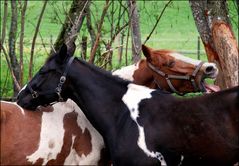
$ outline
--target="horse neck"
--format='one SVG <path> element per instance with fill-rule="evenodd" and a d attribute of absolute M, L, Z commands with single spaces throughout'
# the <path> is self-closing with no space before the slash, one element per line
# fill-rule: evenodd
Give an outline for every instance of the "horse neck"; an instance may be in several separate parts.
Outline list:
<path fill-rule="evenodd" d="M 127 89 L 128 82 L 118 79 L 120 78 L 115 78 L 115 79 L 110 76 L 110 73 L 106 73 L 95 67 L 92 67 L 78 60 L 71 65 L 69 73 L 69 78 L 72 83 L 71 90 L 72 94 L 69 96 L 72 100 L 76 102 L 78 106 L 82 109 L 84 113 L 96 129 L 103 135 L 102 132 L 108 132 L 109 128 L 113 128 L 116 120 L 115 119 L 121 115 L 123 111 L 119 111 L 118 107 L 122 108 L 123 103 L 122 100 L 122 96 L 126 93 Z"/>

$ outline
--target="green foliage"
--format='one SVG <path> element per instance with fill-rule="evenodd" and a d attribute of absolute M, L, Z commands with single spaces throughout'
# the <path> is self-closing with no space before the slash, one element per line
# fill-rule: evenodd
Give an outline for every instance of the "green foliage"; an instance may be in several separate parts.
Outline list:
<path fill-rule="evenodd" d="M 173 1 L 166 10 L 151 38 L 145 44 L 153 48 L 164 49 L 171 49 L 179 51 L 182 51 L 186 50 L 195 52 L 197 48 L 197 38 L 199 35 L 193 19 L 192 13 L 188 1 Z M 39 33 L 35 50 L 34 65 L 34 73 L 43 65 L 50 51 L 50 43 L 54 43 L 61 29 L 62 23 L 64 23 L 65 17 L 71 5 L 71 1 L 49 1 L 45 10 Z M 43 2 L 41 1 L 29 1 L 26 13 L 24 49 L 24 83 L 28 82 L 28 68 L 30 56 L 31 43 Z M 143 43 L 151 31 L 155 23 L 158 16 L 159 16 L 167 1 L 137 1 L 138 9 L 140 17 L 141 39 Z M 2 96 L 10 97 L 12 94 L 12 80 L 4 56 L 1 55 L 1 83 L 0 92 Z M 92 1 L 91 9 L 92 11 L 92 21 L 94 28 L 97 26 L 94 24 L 100 20 L 102 10 L 105 3 L 104 1 Z M 88 36 L 88 43 L 87 56 L 89 56 L 91 44 L 89 39 L 90 37 L 86 27 L 85 21 L 76 41 L 77 49 L 75 55 L 80 56 L 80 50 L 79 46 L 82 36 Z M 108 13 L 104 21 L 103 28 L 101 33 L 104 41 L 109 40 L 110 34 L 110 28 L 111 26 L 109 20 L 110 14 Z M 119 68 L 122 66 L 126 65 L 124 56 L 125 49 L 123 53 L 123 59 L 121 64 L 118 63 L 117 54 L 117 50 L 115 50 L 113 57 L 113 69 Z M 229 1 L 230 16 L 235 20 L 238 20 L 237 12 L 232 1 Z M 9 2 L 7 30 L 9 30 L 11 15 L 10 4 Z M 235 21 L 233 21 L 233 28 L 236 36 L 238 36 L 238 29 Z M 115 9 L 118 14 L 119 6 L 118 1 L 114 1 Z M 131 49 L 128 49 L 128 66 L 131 62 L 130 53 L 131 55 Z M 114 20 L 114 27 L 117 22 L 118 17 L 116 13 Z M 17 56 L 19 56 L 19 46 L 17 43 Z M 196 58 L 196 54 L 190 54 L 189 57 Z M 18 22 L 18 30 L 20 35 L 20 21 Z M 207 60 L 206 56 L 202 54 L 202 60 Z M 113 47 L 120 45 L 113 42 Z M 3 6 L 4 1 L 1 1 L 1 10 Z M 126 1 L 122 1 L 122 4 L 126 5 Z M 124 42 L 124 49 L 126 45 L 126 39 Z M 46 44 L 46 48 L 44 48 L 42 43 Z M 1 11 L 1 18 L 3 15 L 3 10 Z M 7 41 L 8 33 L 6 36 L 5 42 Z M 203 50 L 203 46 L 201 44 L 201 50 Z M 103 51 L 106 49 L 102 48 L 100 49 Z M 127 27 L 125 30 L 127 35 Z M 126 21 L 128 16 L 125 16 Z M 122 20 L 120 25 L 123 25 Z M 20 20 L 20 12 L 19 14 L 19 20 Z M 131 48 L 131 44 L 128 45 Z"/>

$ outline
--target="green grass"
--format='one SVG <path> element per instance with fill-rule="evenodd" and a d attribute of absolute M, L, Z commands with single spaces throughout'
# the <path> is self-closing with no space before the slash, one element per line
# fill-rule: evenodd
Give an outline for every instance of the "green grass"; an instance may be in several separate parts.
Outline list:
<path fill-rule="evenodd" d="M 196 52 L 197 48 L 197 39 L 199 35 L 196 27 L 188 1 L 173 1 L 173 3 L 167 8 L 156 29 L 146 44 L 147 45 L 153 48 L 164 49 L 170 49 L 179 51 L 183 51 L 187 50 Z M 59 17 L 55 13 L 56 10 L 59 14 L 60 19 L 63 23 L 65 19 L 64 12 L 69 10 L 71 3 L 70 1 L 49 1 L 45 10 L 39 33 L 42 37 L 44 43 L 48 44 L 46 49 L 49 53 L 49 43 L 54 42 L 61 29 L 61 23 L 55 19 Z M 35 27 L 43 5 L 43 1 L 29 1 L 26 16 L 25 34 L 24 55 L 24 71 L 25 75 L 24 79 L 24 83 L 27 83 L 28 72 L 28 68 L 31 44 L 34 33 Z M 167 1 L 149 1 L 145 2 L 141 1 L 136 1 L 140 12 L 140 19 L 141 39 L 143 43 L 151 31 L 159 14 L 160 14 Z M 3 89 L 2 96 L 12 96 L 12 81 L 5 61 L 5 57 L 1 55 L 1 93 Z M 43 65 L 47 57 L 47 53 L 43 47 L 41 38 L 38 34 L 37 43 L 35 50 L 34 65 L 34 74 Z M 102 9 L 105 3 L 104 1 L 93 1 L 92 9 L 92 13 L 94 13 L 94 17 L 92 21 L 100 19 Z M 108 20 L 106 19 L 103 26 L 102 34 L 104 38 L 109 38 L 109 28 L 110 26 Z M 76 43 L 78 46 L 82 36 L 87 35 L 89 40 L 90 38 L 88 32 L 84 24 L 80 32 Z M 234 21 L 238 19 L 232 1 L 229 1 L 230 10 L 230 14 Z M 125 59 L 120 66 L 117 61 L 117 51 L 115 51 L 113 57 L 113 68 L 118 68 L 125 65 Z M 7 33 L 9 33 L 10 17 L 11 19 L 10 10 L 10 6 L 9 9 Z M 238 30 L 235 23 L 233 26 L 235 36 L 238 37 Z M 188 56 L 196 59 L 196 54 L 185 54 Z M 207 61 L 206 56 L 202 53 L 201 60 Z M 90 53 L 90 41 L 88 41 L 88 57 Z M 130 58 L 131 50 L 128 50 L 128 62 L 130 62 Z M 80 48 L 78 47 L 75 55 L 80 55 Z M 17 57 L 19 54 L 19 49 L 17 44 Z M 118 43 L 113 43 L 113 47 L 118 46 Z M 3 1 L 1 1 L 1 9 L 3 9 Z M 201 44 L 201 53 L 204 50 Z M 6 83 L 6 89 L 2 88 Z M 18 21 L 19 30 L 20 32 L 20 24 Z M 2 14 L 3 10 L 1 10 L 1 18 Z M 128 47 L 132 47 L 130 43 Z M 104 52 L 104 48 L 102 48 L 102 52 Z M 126 44 L 124 41 L 124 48 Z M 19 33 L 18 35 L 18 41 L 19 39 Z"/>

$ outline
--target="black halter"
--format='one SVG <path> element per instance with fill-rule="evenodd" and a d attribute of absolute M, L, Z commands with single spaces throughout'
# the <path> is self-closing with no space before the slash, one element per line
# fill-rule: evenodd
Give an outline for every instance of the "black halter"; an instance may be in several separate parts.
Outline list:
<path fill-rule="evenodd" d="M 49 94 L 56 93 L 58 96 L 58 101 L 56 102 L 60 102 L 64 101 L 61 95 L 62 89 L 62 87 L 66 80 L 66 78 L 69 68 L 75 57 L 72 56 L 67 63 L 67 65 L 64 72 L 60 78 L 59 82 L 56 88 L 54 88 L 56 89 L 52 91 L 48 91 L 42 94 Z M 31 85 L 29 83 L 27 86 L 32 96 L 33 99 L 34 97 L 34 99 L 39 97 L 39 93 L 32 89 Z M 54 104 L 55 102 L 54 103 L 50 103 L 50 105 Z"/>
<path fill-rule="evenodd" d="M 184 93 L 182 93 L 176 90 L 171 82 L 170 78 L 171 79 L 176 79 L 189 80 L 192 84 L 194 88 L 194 90 L 195 92 L 201 89 L 198 87 L 197 87 L 195 79 L 197 74 L 204 62 L 201 61 L 197 66 L 195 70 L 193 71 L 192 75 L 179 76 L 177 75 L 171 75 L 167 74 L 162 71 L 158 69 L 150 63 L 148 63 L 149 68 L 153 70 L 154 72 L 158 73 L 158 74 L 166 79 L 168 85 L 173 92 L 178 94 L 179 95 L 184 95 Z M 158 87 L 158 88 L 162 89 L 161 88 L 158 82 L 154 79 L 154 81 Z"/>

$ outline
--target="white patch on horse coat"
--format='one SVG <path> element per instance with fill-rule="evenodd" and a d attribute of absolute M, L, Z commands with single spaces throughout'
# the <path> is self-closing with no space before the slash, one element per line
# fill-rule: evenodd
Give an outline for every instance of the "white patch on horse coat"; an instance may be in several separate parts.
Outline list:
<path fill-rule="evenodd" d="M 104 144 L 103 138 L 102 137 L 98 132 L 92 125 L 85 116 L 81 109 L 71 100 L 66 101 L 68 102 L 69 104 L 70 102 L 73 109 L 74 110 L 78 113 L 77 122 L 79 127 L 81 127 L 83 133 L 86 128 L 89 130 L 91 136 L 91 140 L 92 150 L 86 157 L 84 154 L 81 156 L 77 155 L 77 152 L 71 146 L 71 150 L 70 153 L 67 157 L 64 164 L 67 165 L 72 165 L 70 164 L 77 165 L 97 165 L 100 159 L 100 154 L 101 150 L 105 147 Z M 75 138 L 73 136 L 72 139 L 72 146 L 73 146 Z"/>
<path fill-rule="evenodd" d="M 144 128 L 138 124 L 137 119 L 139 116 L 138 104 L 144 99 L 147 99 L 152 97 L 150 92 L 155 91 L 146 87 L 133 84 L 129 84 L 128 87 L 128 89 L 126 93 L 122 98 L 123 101 L 129 109 L 131 118 L 135 121 L 138 127 L 139 131 L 138 146 L 143 150 L 146 155 L 153 158 L 157 158 L 161 163 L 161 165 L 166 165 L 166 163 L 163 156 L 160 152 L 156 152 L 150 151 L 147 147 L 145 140 L 145 137 Z"/>
<path fill-rule="evenodd" d="M 40 158 L 44 159 L 43 160 L 43 165 L 46 165 L 48 161 L 53 160 L 51 159 L 56 159 L 57 156 L 61 151 L 63 144 L 63 140 L 65 131 L 64 128 L 63 119 L 66 113 L 72 112 L 73 110 L 64 103 L 57 103 L 53 105 L 53 109 L 55 109 L 51 112 L 43 112 L 42 118 L 41 129 L 39 146 L 37 150 L 32 154 L 28 156 L 27 155 L 27 160 L 33 164 Z M 48 145 L 50 144 L 54 144 L 54 147 Z"/>
<path fill-rule="evenodd" d="M 111 73 L 114 75 L 120 76 L 119 77 L 124 79 L 126 80 L 133 81 L 133 77 L 134 71 L 138 69 L 139 61 L 138 63 L 124 67 L 121 67 L 123 68 L 117 70 Z"/>
<path fill-rule="evenodd" d="M 73 147 L 74 142 L 76 136 L 72 136 L 72 141 L 71 150 L 65 161 L 64 160 L 65 165 L 96 165 L 100 159 L 100 152 L 104 145 L 103 139 L 101 135 L 97 132 L 85 116 L 81 110 L 71 99 L 66 102 L 57 103 L 53 105 L 54 111 L 52 112 L 44 112 L 42 116 L 42 122 L 41 129 L 39 146 L 37 150 L 31 155 L 27 156 L 27 160 L 34 164 L 39 158 L 43 158 L 43 165 L 46 165 L 48 161 L 53 160 L 51 159 L 56 159 L 57 156 L 61 151 L 63 145 L 64 133 L 65 133 L 63 121 L 65 114 L 75 111 L 77 112 L 77 123 L 84 133 L 84 131 L 87 128 L 89 131 L 91 136 L 92 150 L 86 157 L 85 155 L 79 156 Z M 53 144 L 55 146 L 48 146 Z"/>
<path fill-rule="evenodd" d="M 15 102 L 10 102 L 1 100 L 1 102 L 6 102 L 4 103 L 12 104 L 18 107 L 23 115 L 25 115 L 25 113 L 24 109 Z"/>

